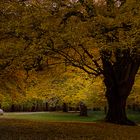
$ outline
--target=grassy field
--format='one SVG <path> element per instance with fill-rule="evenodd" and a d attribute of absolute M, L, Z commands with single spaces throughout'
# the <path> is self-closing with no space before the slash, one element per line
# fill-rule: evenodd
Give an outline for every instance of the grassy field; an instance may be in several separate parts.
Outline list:
<path fill-rule="evenodd" d="M 53 112 L 51 113 L 26 113 L 28 114 L 22 113 L 6 113 L 5 115 L 1 116 L 0 117 L 0 140 L 140 140 L 140 126 L 123 126 L 105 123 L 102 121 L 96 121 L 101 119 L 105 115 L 101 112 L 97 112 L 91 113 L 90 112 L 89 117 L 79 117 L 77 113 L 69 113 Z M 137 122 L 139 122 L 140 114 L 131 114 L 130 112 L 129 116 L 130 118 L 137 119 Z"/>
<path fill-rule="evenodd" d="M 81 117 L 80 118 L 79 113 L 73 112 L 66 113 L 60 112 L 30 112 L 26 113 L 23 112 L 19 113 L 21 112 L 13 113 L 6 113 L 2 116 L 0 116 L 2 118 L 6 118 L 19 119 L 39 121 L 50 121 L 48 122 L 52 121 L 55 122 L 53 121 L 72 122 L 94 122 L 99 120 L 103 120 L 105 117 L 105 116 L 104 112 L 100 111 L 93 111 L 95 112 L 91 111 L 93 112 L 88 112 L 88 117 Z M 136 123 L 140 123 L 140 112 L 132 112 L 128 111 L 127 113 L 129 118 L 130 119 L 136 122 Z"/>
<path fill-rule="evenodd" d="M 39 121 L 46 121 L 53 122 L 51 121 L 55 122 L 53 121 L 57 122 L 55 121 L 59 122 L 57 121 L 65 122 L 63 121 L 68 122 L 95 122 L 95 121 L 103 119 L 105 115 L 103 114 L 105 113 L 101 112 L 97 111 L 98 112 L 89 112 L 88 115 L 89 113 L 88 117 L 80 117 L 78 111 L 77 113 L 75 112 L 64 113 L 62 112 L 32 112 L 26 113 L 23 112 L 19 113 L 21 112 L 15 113 L 6 113 L 2 116 L 0 117 L 2 118 L 6 118 L 19 119 Z"/>

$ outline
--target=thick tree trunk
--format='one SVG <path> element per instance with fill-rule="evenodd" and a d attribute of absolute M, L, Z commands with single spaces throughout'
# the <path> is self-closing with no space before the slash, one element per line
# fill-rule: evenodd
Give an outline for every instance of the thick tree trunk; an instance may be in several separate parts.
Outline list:
<path fill-rule="evenodd" d="M 138 57 L 134 57 L 132 51 L 131 52 L 129 48 L 125 50 L 121 50 L 119 49 L 115 51 L 113 57 L 115 57 L 116 61 L 112 62 L 111 60 L 113 52 L 112 54 L 112 52 L 108 50 L 104 50 L 101 52 L 103 67 L 104 82 L 106 87 L 106 96 L 108 103 L 108 109 L 106 117 L 106 121 L 119 124 L 134 125 L 135 123 L 131 122 L 133 121 L 128 120 L 125 110 L 126 106 L 126 102 L 127 98 L 130 94 L 131 90 L 135 80 L 135 77 L 139 68 L 139 64 L 140 65 Z"/>
<path fill-rule="evenodd" d="M 112 89 L 114 90 L 107 89 L 106 95 L 108 103 L 108 109 L 106 117 L 106 121 L 109 122 L 120 124 L 132 125 L 136 124 L 132 122 L 133 121 L 128 120 L 126 113 L 126 102 L 127 98 L 129 95 L 131 90 L 130 90 L 132 87 L 132 85 L 128 85 L 130 86 L 128 87 L 124 85 L 123 87 L 119 87 Z"/>
<path fill-rule="evenodd" d="M 126 101 L 127 97 L 123 96 L 120 96 L 112 94 L 112 95 L 107 97 L 108 105 L 108 111 L 105 119 L 106 119 L 107 122 L 110 122 L 120 124 L 131 125 L 135 125 L 135 123 L 131 121 L 127 118 L 126 111 Z"/>
<path fill-rule="evenodd" d="M 87 111 L 87 107 L 84 103 L 80 103 L 80 116 L 88 116 Z"/>
<path fill-rule="evenodd" d="M 12 103 L 10 111 L 13 112 L 15 112 L 15 105 L 13 104 Z"/>
<path fill-rule="evenodd" d="M 45 111 L 48 111 L 49 110 L 49 106 L 47 101 L 45 104 Z"/>
<path fill-rule="evenodd" d="M 62 110 L 63 108 L 63 112 L 68 112 L 68 107 L 67 103 L 63 103 Z"/>

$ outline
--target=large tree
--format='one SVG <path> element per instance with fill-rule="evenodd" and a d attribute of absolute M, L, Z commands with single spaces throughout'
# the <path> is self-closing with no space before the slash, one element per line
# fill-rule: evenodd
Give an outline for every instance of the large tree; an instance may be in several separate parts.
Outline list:
<path fill-rule="evenodd" d="M 106 96 L 108 103 L 108 112 L 106 117 L 106 121 L 121 124 L 135 124 L 127 118 L 125 110 L 126 102 L 127 98 L 129 95 L 135 80 L 135 77 L 138 71 L 140 64 L 140 34 L 140 2 L 137 0 L 107 0 L 95 1 L 91 0 L 67 1 L 55 0 L 45 1 L 42 3 L 37 2 L 32 4 L 28 3 L 18 2 L 16 1 L 14 6 L 20 6 L 15 13 L 15 7 L 10 12 L 6 9 L 1 11 L 2 18 L 4 19 L 1 23 L 3 27 L 4 31 L 1 30 L 3 35 L 0 39 L 1 40 L 13 37 L 24 44 L 23 54 L 29 54 L 33 61 L 29 61 L 30 63 L 25 59 L 23 67 L 28 71 L 39 66 L 40 70 L 40 62 L 45 58 L 45 62 L 50 63 L 56 61 L 57 63 L 62 63 L 76 67 L 86 72 L 92 76 L 97 76 L 102 75 L 104 78 L 104 83 L 106 87 Z M 8 26 L 4 26 L 7 19 L 6 16 L 11 22 L 6 22 Z M 51 56 L 51 60 L 46 59 Z M 25 11 L 23 13 L 19 10 Z M 14 20 L 18 22 L 12 22 Z"/>
<path fill-rule="evenodd" d="M 54 52 L 60 55 L 66 62 L 66 63 L 83 70 L 89 74 L 95 76 L 103 75 L 104 79 L 104 83 L 106 87 L 106 96 L 108 103 L 108 112 L 106 116 L 106 121 L 120 124 L 124 124 L 133 125 L 134 123 L 128 119 L 125 110 L 127 97 L 129 96 L 137 74 L 140 64 L 140 13 L 140 2 L 136 0 L 125 0 L 127 1 L 119 0 L 118 1 L 112 0 L 108 0 L 100 2 L 96 2 L 85 0 L 80 0 L 77 2 L 71 3 L 71 7 L 64 11 L 62 15 L 62 19 L 60 23 L 60 31 L 54 34 L 57 38 L 53 37 L 50 39 L 49 48 Z"/>

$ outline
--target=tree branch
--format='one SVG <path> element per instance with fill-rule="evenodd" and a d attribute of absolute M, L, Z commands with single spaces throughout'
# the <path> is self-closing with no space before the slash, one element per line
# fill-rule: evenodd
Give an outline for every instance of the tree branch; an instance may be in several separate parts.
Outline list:
<path fill-rule="evenodd" d="M 61 22 L 60 21 L 60 25 L 64 24 L 65 25 L 66 24 L 68 19 L 73 16 L 79 17 L 81 21 L 86 21 L 86 20 L 85 16 L 80 12 L 78 11 L 71 11 L 67 13 L 66 13 L 63 18 Z"/>
<path fill-rule="evenodd" d="M 100 72 L 101 73 L 103 73 L 103 71 L 101 67 L 98 63 L 97 60 L 94 59 L 93 55 L 91 55 L 87 49 L 82 45 L 80 45 L 84 51 L 92 61 Z"/>

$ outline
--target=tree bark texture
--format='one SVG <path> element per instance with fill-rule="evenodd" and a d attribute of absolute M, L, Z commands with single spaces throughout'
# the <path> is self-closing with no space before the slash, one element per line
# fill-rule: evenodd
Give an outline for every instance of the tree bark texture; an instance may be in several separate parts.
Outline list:
<path fill-rule="evenodd" d="M 132 121 L 128 120 L 125 109 L 126 107 L 126 102 L 127 96 L 121 96 L 117 95 L 117 92 L 115 91 L 109 96 L 107 96 L 108 106 L 108 111 L 106 117 L 106 121 L 109 122 L 120 124 L 124 124 L 133 125 L 134 123 Z M 116 92 L 116 95 L 113 94 Z"/>

